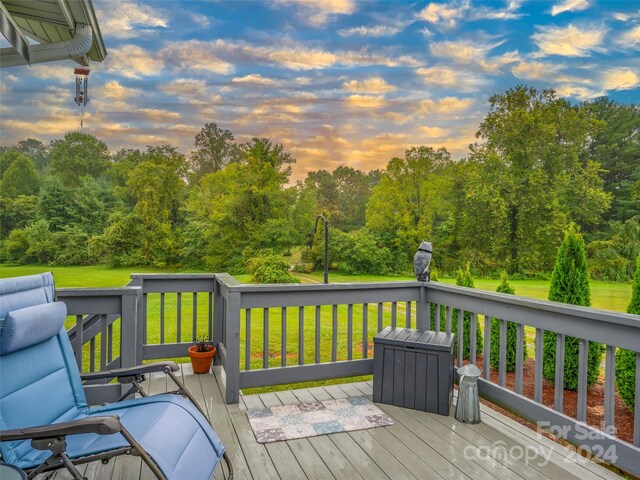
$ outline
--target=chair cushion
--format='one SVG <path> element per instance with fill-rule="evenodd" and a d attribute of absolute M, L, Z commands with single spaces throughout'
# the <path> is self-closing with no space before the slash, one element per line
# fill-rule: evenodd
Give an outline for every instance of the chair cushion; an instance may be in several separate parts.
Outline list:
<path fill-rule="evenodd" d="M 6 355 L 45 341 L 59 333 L 65 322 L 67 310 L 63 301 L 36 305 L 8 312 L 0 328 L 0 355 Z"/>
<path fill-rule="evenodd" d="M 8 312 L 39 304 L 49 303 L 53 301 L 55 292 L 53 275 L 50 271 L 42 274 L 18 277 L 0 279 L 0 320 L 4 318 Z"/>
<path fill-rule="evenodd" d="M 118 415 L 123 425 L 150 455 L 168 479 L 210 480 L 225 450 L 219 438 L 208 422 L 194 406 L 186 398 L 173 394 L 163 394 L 119 402 L 89 409 L 88 414 L 82 414 L 78 417 Z M 75 458 L 111 450 L 129 445 L 120 434 L 107 435 L 83 434 L 67 436 L 67 452 L 71 458 Z M 32 450 L 14 463 L 23 468 L 33 467 L 44 461 L 51 452 Z"/>

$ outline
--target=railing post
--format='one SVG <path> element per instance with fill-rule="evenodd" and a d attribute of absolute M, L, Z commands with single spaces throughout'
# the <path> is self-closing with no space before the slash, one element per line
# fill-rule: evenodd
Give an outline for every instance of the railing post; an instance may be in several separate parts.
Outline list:
<path fill-rule="evenodd" d="M 227 355 L 225 367 L 226 383 L 225 400 L 227 404 L 234 404 L 239 403 L 239 395 L 240 329 L 240 292 L 229 291 L 226 303 L 226 312 L 224 330 L 224 343 Z"/>
<path fill-rule="evenodd" d="M 136 332 L 134 338 L 136 342 L 135 349 L 135 363 L 132 365 L 141 365 L 143 362 L 143 351 L 144 335 L 145 309 L 143 289 L 144 285 L 144 277 L 131 275 L 131 280 L 127 286 L 135 286 L 140 287 L 140 292 L 136 297 L 136 322 L 135 320 Z"/>
<path fill-rule="evenodd" d="M 138 319 L 138 302 L 142 295 L 139 290 L 136 295 L 122 295 L 121 299 L 122 303 L 121 316 L 121 332 L 120 359 L 121 361 L 120 368 L 132 367 L 142 363 L 138 361 L 138 346 L 137 335 L 138 331 L 137 327 Z M 121 387 L 121 394 L 128 390 L 129 385 L 122 384 Z"/>
<path fill-rule="evenodd" d="M 212 343 L 217 346 L 224 341 L 224 317 L 225 313 L 224 308 L 224 300 L 221 294 L 219 281 L 217 277 L 214 277 L 213 292 L 213 330 Z M 221 365 L 220 356 L 216 355 L 214 358 L 214 365 Z"/>
<path fill-rule="evenodd" d="M 430 323 L 430 310 L 428 302 L 426 300 L 426 287 L 424 283 L 422 283 L 419 289 L 419 299 L 416 303 L 416 328 L 420 330 L 428 330 Z"/>

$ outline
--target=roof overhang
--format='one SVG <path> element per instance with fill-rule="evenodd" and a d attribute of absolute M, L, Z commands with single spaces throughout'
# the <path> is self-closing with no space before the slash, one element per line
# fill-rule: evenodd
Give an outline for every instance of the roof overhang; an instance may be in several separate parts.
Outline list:
<path fill-rule="evenodd" d="M 0 67 L 4 67 L 71 59 L 82 65 L 88 66 L 91 61 L 102 62 L 107 54 L 91 0 L 0 0 L 0 25 L 2 33 L 13 46 L 0 49 Z M 34 40 L 30 45 L 28 39 Z"/>

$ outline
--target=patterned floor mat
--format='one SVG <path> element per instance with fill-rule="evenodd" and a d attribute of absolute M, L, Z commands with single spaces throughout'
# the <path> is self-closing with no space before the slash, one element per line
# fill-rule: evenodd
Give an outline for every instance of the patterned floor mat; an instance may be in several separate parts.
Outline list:
<path fill-rule="evenodd" d="M 351 397 L 351 398 L 273 407 L 264 409 L 247 411 L 247 416 L 258 443 L 265 443 L 309 437 L 327 434 L 393 425 L 393 420 L 374 405 L 365 397 Z"/>

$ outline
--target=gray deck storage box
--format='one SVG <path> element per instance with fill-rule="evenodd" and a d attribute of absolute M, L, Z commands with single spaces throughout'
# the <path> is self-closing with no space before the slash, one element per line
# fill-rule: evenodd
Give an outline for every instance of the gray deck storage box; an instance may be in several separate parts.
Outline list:
<path fill-rule="evenodd" d="M 374 337 L 374 362 L 373 401 L 413 409 L 448 415 L 453 392 L 453 374 L 454 358 L 453 351 L 454 335 L 447 333 L 387 327 Z"/>

